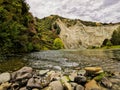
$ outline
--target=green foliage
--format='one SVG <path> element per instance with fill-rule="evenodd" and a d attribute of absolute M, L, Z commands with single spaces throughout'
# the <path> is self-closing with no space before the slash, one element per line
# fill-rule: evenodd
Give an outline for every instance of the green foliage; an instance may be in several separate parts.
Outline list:
<path fill-rule="evenodd" d="M 107 41 L 106 46 L 112 46 L 112 44 L 110 40 L 108 40 L 108 43 Z"/>
<path fill-rule="evenodd" d="M 117 29 L 117 30 L 114 31 L 112 36 L 111 41 L 113 45 L 120 45 L 120 25 Z"/>
<path fill-rule="evenodd" d="M 56 38 L 54 41 L 53 48 L 57 50 L 58 49 L 63 49 L 64 47 L 64 45 L 60 38 Z"/>
<path fill-rule="evenodd" d="M 55 32 L 57 35 L 60 34 L 61 30 L 58 24 L 56 22 L 53 26 L 53 27 L 55 30 Z"/>
<path fill-rule="evenodd" d="M 34 48 L 30 48 L 32 47 L 28 44 L 29 42 L 33 43 L 30 38 L 32 38 L 32 36 L 28 33 L 31 32 L 27 30 L 29 30 L 29 25 L 31 22 L 33 18 L 31 14 L 28 12 L 29 8 L 27 4 L 26 4 L 24 0 L 1 0 L 0 3 L 0 52 L 2 52 L 2 54 L 9 53 L 14 53 L 25 52 L 32 51 L 30 50 Z M 29 47 L 26 46 L 28 45 Z"/>

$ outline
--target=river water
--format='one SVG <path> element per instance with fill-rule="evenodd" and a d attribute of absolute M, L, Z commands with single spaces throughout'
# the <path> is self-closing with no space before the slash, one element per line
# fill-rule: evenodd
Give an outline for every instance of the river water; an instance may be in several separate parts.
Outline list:
<path fill-rule="evenodd" d="M 11 55 L 8 57 L 0 60 L 0 72 L 9 71 L 13 71 L 18 69 L 24 66 L 30 66 L 34 68 L 41 69 L 41 68 L 43 69 L 47 68 L 48 69 L 57 69 L 62 70 L 66 68 L 69 69 L 79 67 L 81 68 L 89 66 L 101 66 L 104 70 L 111 71 L 116 71 L 120 72 L 120 49 L 115 49 L 109 50 L 111 49 L 105 50 L 96 49 L 88 50 L 71 49 L 65 50 L 52 50 L 37 52 L 32 53 L 23 55 L 11 56 Z"/>

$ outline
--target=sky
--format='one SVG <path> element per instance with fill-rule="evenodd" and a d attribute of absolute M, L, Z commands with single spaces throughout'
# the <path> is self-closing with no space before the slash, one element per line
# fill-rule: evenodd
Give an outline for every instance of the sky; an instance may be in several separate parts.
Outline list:
<path fill-rule="evenodd" d="M 30 11 L 34 16 L 39 18 L 43 18 L 50 15 L 59 15 L 63 17 L 74 19 L 79 19 L 88 21 L 103 22 L 107 23 L 114 22 L 112 23 L 119 22 L 120 22 L 120 0 L 27 0 L 25 1 L 29 4 L 30 8 Z"/>

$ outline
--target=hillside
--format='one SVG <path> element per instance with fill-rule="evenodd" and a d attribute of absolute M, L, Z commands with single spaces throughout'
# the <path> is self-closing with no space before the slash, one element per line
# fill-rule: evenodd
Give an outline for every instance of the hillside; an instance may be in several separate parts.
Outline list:
<path fill-rule="evenodd" d="M 24 0 L 0 0 L 0 52 L 1 54 L 12 53 L 23 53 L 27 52 L 36 51 L 47 49 L 58 49 L 55 46 L 54 40 L 57 38 L 59 37 L 56 35 L 51 31 L 46 27 L 48 26 L 43 27 L 45 23 L 38 22 L 39 20 L 33 17 L 31 13 L 29 11 L 29 7 Z M 49 23 L 48 25 L 50 25 Z"/>
<path fill-rule="evenodd" d="M 106 45 L 120 45 L 120 23 L 104 23 L 96 22 L 84 21 L 77 19 L 73 20 L 75 19 L 69 19 L 65 18 L 55 15 L 51 15 L 51 16 L 43 18 L 42 20 L 47 20 L 45 19 L 49 20 L 47 21 L 52 20 L 51 24 L 49 24 L 51 28 L 51 30 L 52 30 L 57 33 L 59 37 L 60 37 L 64 44 L 65 48 L 69 49 L 82 48 L 91 48 L 100 47 Z"/>

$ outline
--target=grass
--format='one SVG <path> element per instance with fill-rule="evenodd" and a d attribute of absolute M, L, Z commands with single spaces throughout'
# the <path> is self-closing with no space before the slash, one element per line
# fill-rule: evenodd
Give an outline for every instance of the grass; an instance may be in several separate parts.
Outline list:
<path fill-rule="evenodd" d="M 104 46 L 99 49 L 120 49 L 120 45 L 117 45 L 113 46 Z"/>

